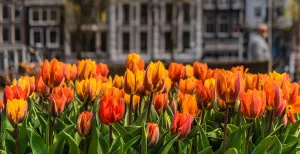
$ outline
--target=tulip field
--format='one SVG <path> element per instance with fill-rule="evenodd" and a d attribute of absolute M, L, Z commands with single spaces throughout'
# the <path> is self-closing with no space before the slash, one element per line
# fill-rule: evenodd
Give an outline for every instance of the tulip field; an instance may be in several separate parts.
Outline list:
<path fill-rule="evenodd" d="M 43 61 L 36 76 L 23 76 L 13 81 L 11 85 L 6 85 L 3 92 L 3 98 L 0 102 L 1 123 L 0 130 L 0 154 L 21 154 L 25 153 L 40 154 L 82 154 L 171 154 L 263 154 L 267 153 L 278 154 L 293 154 L 300 150 L 299 136 L 300 114 L 300 95 L 299 84 L 290 80 L 289 74 L 285 73 L 270 72 L 266 74 L 254 74 L 248 73 L 248 69 L 240 65 L 229 70 L 208 68 L 207 64 L 198 62 L 188 65 L 172 62 L 166 68 L 160 60 L 146 65 L 139 55 L 134 53 L 127 56 L 125 74 L 109 75 L 109 67 L 105 64 L 96 62 L 90 59 L 80 60 L 75 64 L 66 64 L 55 59 Z"/>

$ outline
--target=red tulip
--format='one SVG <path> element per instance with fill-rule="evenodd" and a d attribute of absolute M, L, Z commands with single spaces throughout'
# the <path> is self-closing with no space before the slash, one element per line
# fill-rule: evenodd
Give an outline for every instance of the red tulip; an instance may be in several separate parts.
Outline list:
<path fill-rule="evenodd" d="M 152 147 L 156 145 L 158 141 L 159 137 L 159 128 L 157 124 L 150 122 L 149 124 L 148 122 L 147 130 L 146 135 L 147 133 L 147 137 L 148 147 Z"/>
<path fill-rule="evenodd" d="M 112 96 L 107 96 L 107 95 L 103 97 L 102 98 L 100 102 L 100 107 L 98 113 L 99 118 L 101 122 L 107 125 L 112 125 L 122 120 L 124 115 L 125 110 L 125 106 L 123 98 L 122 98 L 118 101 Z"/>
<path fill-rule="evenodd" d="M 179 139 L 182 139 L 186 137 L 189 133 L 191 129 L 191 125 L 194 119 L 194 117 L 193 116 L 189 114 L 185 114 L 176 112 L 176 113 L 173 119 L 172 124 L 172 134 L 174 135 L 178 133 L 180 133 Z"/>
<path fill-rule="evenodd" d="M 92 111 L 89 112 L 87 111 L 83 112 L 79 115 L 77 122 L 76 128 L 79 135 L 84 136 L 88 136 L 90 133 L 92 123 L 93 115 Z"/>

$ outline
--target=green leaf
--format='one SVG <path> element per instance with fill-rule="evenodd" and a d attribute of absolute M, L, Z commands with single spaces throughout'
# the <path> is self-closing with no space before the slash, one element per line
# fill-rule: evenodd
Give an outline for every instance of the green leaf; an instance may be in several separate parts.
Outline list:
<path fill-rule="evenodd" d="M 228 124 L 227 126 L 228 134 L 230 134 L 238 129 L 239 127 L 236 126 L 232 124 Z"/>
<path fill-rule="evenodd" d="M 262 154 L 267 153 L 267 152 L 269 149 L 273 144 L 275 140 L 275 137 L 273 136 L 269 136 L 265 138 L 257 145 L 257 146 L 252 153 L 253 154 Z"/>
<path fill-rule="evenodd" d="M 159 117 L 159 116 L 153 106 L 152 104 L 151 106 L 151 121 L 155 123 L 158 123 Z M 148 109 L 147 108 L 147 110 L 148 110 Z"/>
<path fill-rule="evenodd" d="M 7 154 L 6 151 L 2 150 L 0 150 L 0 154 Z"/>
<path fill-rule="evenodd" d="M 19 148 L 19 154 L 24 154 L 25 152 L 25 150 L 28 145 L 27 142 L 28 144 L 28 138 L 27 131 L 26 126 L 27 128 L 27 117 L 23 122 L 21 127 L 18 128 L 19 134 L 18 138 L 19 142 L 18 141 L 19 145 L 18 144 Z"/>
<path fill-rule="evenodd" d="M 113 125 L 113 127 L 122 137 L 125 142 L 128 142 L 126 141 L 130 140 L 130 138 L 127 131 L 118 123 L 117 123 Z"/>
<path fill-rule="evenodd" d="M 64 146 L 65 144 L 65 142 L 63 138 L 62 137 L 58 139 L 55 143 L 50 146 L 49 151 L 48 153 L 51 154 L 61 154 Z"/>
<path fill-rule="evenodd" d="M 200 128 L 201 127 L 197 125 L 197 126 L 193 128 L 184 140 L 183 142 L 186 144 L 188 144 L 190 140 L 194 138 L 196 136 L 197 136 L 198 131 L 199 133 Z"/>
<path fill-rule="evenodd" d="M 227 154 L 238 154 L 238 150 L 235 148 L 231 148 L 229 149 L 224 153 Z"/>
<path fill-rule="evenodd" d="M 35 131 L 32 127 L 28 127 L 30 128 L 27 128 L 28 138 L 29 136 L 29 141 L 32 151 L 33 154 L 41 154 L 45 152 L 46 150 L 46 145 L 43 138 L 37 133 Z"/>
<path fill-rule="evenodd" d="M 142 132 L 141 147 L 141 154 L 147 154 L 147 148 L 148 146 L 147 141 L 147 137 L 146 133 L 145 126 L 142 126 Z"/>
<path fill-rule="evenodd" d="M 212 149 L 211 145 L 210 147 L 208 147 L 200 152 L 196 153 L 199 154 L 207 154 L 211 153 Z"/>
<path fill-rule="evenodd" d="M 110 148 L 108 153 L 113 153 L 117 150 L 118 150 L 122 143 L 121 140 L 121 136 L 120 136 L 115 139 L 114 140 Z"/>
<path fill-rule="evenodd" d="M 298 129 L 300 125 L 300 120 L 298 120 L 298 121 L 294 123 L 289 131 L 290 136 L 291 135 L 295 135 L 296 133 L 297 131 L 298 133 Z"/>
<path fill-rule="evenodd" d="M 290 140 L 290 142 L 287 142 L 289 143 L 283 145 L 282 153 L 285 154 L 285 153 L 290 154 L 295 152 L 298 142 L 299 142 L 297 137 L 293 136 L 289 136 Z"/>
<path fill-rule="evenodd" d="M 105 152 L 100 149 L 103 147 L 108 147 L 108 145 L 102 144 L 104 146 L 100 146 L 99 141 L 100 143 L 101 139 L 98 139 L 99 135 L 99 130 L 97 129 L 95 117 L 94 117 L 92 121 L 91 136 L 88 152 L 89 153 L 104 153 L 108 151 L 105 151 Z M 105 140 L 104 142 L 106 143 Z M 103 136 L 102 137 L 103 139 Z"/>
<path fill-rule="evenodd" d="M 69 153 L 76 154 L 80 154 L 80 152 L 79 148 L 76 143 L 74 139 L 68 134 L 66 132 L 62 132 L 64 133 L 64 139 L 67 140 L 69 147 Z"/>
<path fill-rule="evenodd" d="M 171 148 L 178 138 L 180 134 L 175 135 L 177 136 L 172 136 L 171 138 L 167 140 L 165 144 L 159 149 L 158 153 L 161 154 L 167 154 L 170 148 Z"/>
<path fill-rule="evenodd" d="M 201 149 L 207 149 L 207 150 L 207 154 L 213 154 L 213 152 L 211 148 L 208 147 L 210 147 L 210 144 L 204 131 L 201 126 L 197 126 L 200 128 L 200 138 L 199 138 Z M 206 148 L 210 148 L 208 149 Z"/>
<path fill-rule="evenodd" d="M 125 144 L 123 148 L 123 152 L 126 153 L 129 148 L 134 144 L 137 142 L 140 137 L 141 136 L 136 136 L 136 137 L 132 139 Z"/>
<path fill-rule="evenodd" d="M 270 153 L 275 154 L 281 154 L 282 149 L 282 145 L 278 138 L 275 136 L 274 137 L 274 144 L 273 148 Z"/>

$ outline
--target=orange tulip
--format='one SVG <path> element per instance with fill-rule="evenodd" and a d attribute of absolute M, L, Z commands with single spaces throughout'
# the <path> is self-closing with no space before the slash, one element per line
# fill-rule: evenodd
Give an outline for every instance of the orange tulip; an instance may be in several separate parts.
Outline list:
<path fill-rule="evenodd" d="M 96 78 L 96 62 L 91 60 L 92 59 L 88 59 L 84 60 L 78 61 L 78 79 L 79 81 L 90 78 Z"/>
<path fill-rule="evenodd" d="M 115 87 L 119 89 L 123 89 L 123 87 L 124 81 L 123 76 L 121 76 L 115 75 L 115 76 L 113 80 L 113 87 Z"/>
<path fill-rule="evenodd" d="M 286 100 L 287 102 L 287 104 L 292 104 L 297 101 L 296 100 L 296 99 L 298 95 L 299 89 L 299 85 L 296 83 L 292 83 L 292 85 L 289 81 L 285 80 L 282 83 L 281 87 L 283 96 L 283 100 Z"/>
<path fill-rule="evenodd" d="M 150 63 L 147 68 L 144 81 L 144 86 L 146 90 L 152 93 L 153 92 L 158 92 L 162 90 L 165 84 L 166 76 L 165 68 L 162 62 L 159 61 L 155 63 L 151 62 Z"/>
<path fill-rule="evenodd" d="M 18 99 L 8 100 L 6 106 L 6 114 L 9 121 L 13 126 L 17 125 L 17 124 L 22 122 L 25 118 L 27 114 L 28 108 L 28 106 L 27 101 L 22 98 L 20 99 Z"/>
<path fill-rule="evenodd" d="M 104 95 L 112 96 L 118 101 L 122 98 L 124 97 L 124 91 L 114 87 L 110 87 L 112 88 L 107 88 L 105 91 Z"/>
<path fill-rule="evenodd" d="M 0 100 L 0 115 L 2 112 L 4 107 L 4 103 L 3 100 Z"/>
<path fill-rule="evenodd" d="M 92 111 L 89 112 L 87 111 L 83 112 L 79 115 L 77 122 L 76 129 L 79 135 L 82 136 L 88 136 L 90 133 L 92 123 L 93 115 Z"/>
<path fill-rule="evenodd" d="M 101 85 L 99 96 L 101 97 L 105 94 L 106 90 L 113 87 L 112 78 L 110 75 L 107 80 L 105 81 L 107 82 L 102 82 Z M 100 81 L 102 80 L 98 80 L 96 81 Z"/>
<path fill-rule="evenodd" d="M 148 96 L 149 94 L 150 93 L 146 90 L 145 89 L 143 84 L 140 88 L 139 87 L 136 94 L 139 96 Z"/>
<path fill-rule="evenodd" d="M 197 103 L 195 97 L 191 95 L 187 94 L 185 96 L 184 94 L 183 100 L 181 100 L 182 113 L 186 114 L 190 114 L 194 116 L 194 117 L 198 115 L 199 115 L 200 111 L 197 106 Z"/>
<path fill-rule="evenodd" d="M 245 69 L 243 65 L 239 66 L 236 66 L 231 68 L 231 70 L 233 73 L 237 73 L 239 71 L 243 74 L 247 73 L 248 69 L 248 68 Z"/>
<path fill-rule="evenodd" d="M 279 106 L 282 101 L 282 95 L 280 89 L 278 85 L 275 81 L 267 80 L 264 85 L 264 90 L 266 94 L 267 101 L 266 105 L 267 103 L 267 109 L 271 110 L 275 109 Z"/>
<path fill-rule="evenodd" d="M 289 120 L 292 124 L 296 122 L 294 115 L 296 113 L 300 113 L 300 96 L 297 96 L 295 100 L 296 101 L 290 101 L 293 99 L 289 99 L 289 100 L 286 105 L 286 115 Z"/>
<path fill-rule="evenodd" d="M 56 88 L 56 90 L 62 90 L 62 91 L 64 95 L 67 99 L 66 104 L 66 106 L 70 105 L 73 99 L 74 95 L 74 90 L 71 88 L 73 87 L 61 86 L 61 88 L 62 89 Z M 55 90 L 54 88 L 53 91 Z"/>
<path fill-rule="evenodd" d="M 165 111 L 167 108 L 169 100 L 168 99 L 168 93 L 159 93 L 155 95 L 154 98 L 153 105 L 157 113 L 160 113 L 161 111 Z"/>
<path fill-rule="evenodd" d="M 196 79 L 190 78 L 186 79 L 181 79 L 179 83 L 179 89 L 181 93 L 186 94 L 193 94 L 195 89 L 196 83 Z"/>
<path fill-rule="evenodd" d="M 96 65 L 96 74 L 99 75 L 104 76 L 102 77 L 107 77 L 109 72 L 109 68 L 108 68 L 107 64 L 100 63 Z"/>
<path fill-rule="evenodd" d="M 218 76 L 219 72 L 221 72 L 221 69 L 215 68 L 217 69 L 208 69 L 207 72 L 205 80 L 206 79 L 214 78 L 216 80 Z"/>
<path fill-rule="evenodd" d="M 124 89 L 125 93 L 129 94 L 130 95 L 136 94 L 138 90 L 138 88 L 139 88 L 143 85 L 144 73 L 145 72 L 141 71 L 138 70 L 134 73 L 128 69 L 127 69 L 124 76 Z"/>
<path fill-rule="evenodd" d="M 170 78 L 168 77 L 166 77 L 165 82 L 164 88 L 163 88 L 161 92 L 164 93 L 168 93 L 170 91 L 172 84 L 172 82 Z"/>
<path fill-rule="evenodd" d="M 105 96 L 101 98 L 99 112 L 98 110 L 98 115 L 101 122 L 107 125 L 111 125 L 117 123 L 123 119 L 124 114 L 125 110 L 125 106 L 124 101 L 122 98 L 118 101 L 112 96 Z"/>
<path fill-rule="evenodd" d="M 185 68 L 185 78 L 195 77 L 194 76 L 194 70 L 193 66 L 189 65 L 186 65 Z"/>
<path fill-rule="evenodd" d="M 281 85 L 284 80 L 288 80 L 290 83 L 290 78 L 288 74 L 286 73 L 281 73 L 283 74 L 278 73 L 275 71 L 271 72 L 268 74 L 269 79 L 275 81 L 277 81 L 275 82 L 279 85 Z"/>
<path fill-rule="evenodd" d="M 251 74 L 247 73 L 246 75 L 245 73 L 244 83 L 244 87 L 243 89 L 245 92 L 249 90 L 255 90 L 253 89 L 261 90 L 261 88 L 259 76 L 258 74 Z"/>
<path fill-rule="evenodd" d="M 21 87 L 23 89 L 27 89 L 28 93 L 28 96 L 32 94 L 35 90 L 35 78 L 33 75 L 32 77 L 26 76 L 21 76 L 18 80 L 14 80 L 13 83 L 13 85 L 17 85 Z"/>
<path fill-rule="evenodd" d="M 144 60 L 140 59 L 140 55 L 139 55 L 135 53 L 130 53 L 132 54 L 128 54 L 126 61 L 126 68 L 130 70 L 130 71 L 134 73 L 138 70 L 142 71 L 143 69 L 144 71 L 145 63 L 144 65 Z"/>
<path fill-rule="evenodd" d="M 217 102 L 218 102 L 218 106 L 221 111 L 224 111 L 226 108 L 226 104 L 222 99 L 218 99 Z"/>
<path fill-rule="evenodd" d="M 241 86 L 241 77 L 240 72 L 234 73 L 230 72 L 232 71 L 221 70 L 223 71 L 219 72 L 218 77 L 216 83 L 216 90 L 219 97 L 229 105 L 234 105 L 234 104 L 238 97 L 240 92 Z"/>
<path fill-rule="evenodd" d="M 212 108 L 215 102 L 215 80 L 216 79 L 213 78 L 205 80 L 204 85 L 202 84 L 198 84 L 196 87 L 196 96 L 197 104 L 199 108 L 200 109 L 206 111 L 204 110 L 208 110 Z"/>
<path fill-rule="evenodd" d="M 184 78 L 185 74 L 185 68 L 183 64 L 175 63 L 176 62 L 171 62 L 168 69 L 170 79 L 174 82 L 179 82 L 180 79 Z"/>
<path fill-rule="evenodd" d="M 191 129 L 191 125 L 194 119 L 194 117 L 192 115 L 188 114 L 180 113 L 176 112 L 172 122 L 172 134 L 175 135 L 179 133 L 180 133 L 178 140 L 179 138 L 180 140 L 185 138 L 189 133 Z"/>
<path fill-rule="evenodd" d="M 6 105 L 8 100 L 12 101 L 14 99 L 21 99 L 21 98 L 25 100 L 27 100 L 28 96 L 28 89 L 26 88 L 24 89 L 18 85 L 13 85 L 9 86 L 5 86 L 3 94 L 3 100 L 5 105 Z"/>
<path fill-rule="evenodd" d="M 64 87 L 61 86 L 53 88 L 53 90 L 49 97 L 49 113 L 53 116 L 55 117 L 59 115 L 63 112 L 68 99 L 64 94 L 63 88 Z"/>
<path fill-rule="evenodd" d="M 75 81 L 77 74 L 77 66 L 74 64 L 65 64 L 66 71 L 65 75 L 65 79 L 68 81 Z"/>
<path fill-rule="evenodd" d="M 44 96 L 44 98 L 49 96 L 50 94 L 50 88 L 46 85 L 44 83 L 42 77 L 39 77 L 37 81 L 36 79 L 36 92 L 38 92 L 43 98 Z"/>
<path fill-rule="evenodd" d="M 159 128 L 157 124 L 150 122 L 150 124 L 149 122 L 147 126 L 146 130 L 147 129 L 146 133 L 147 139 L 148 147 L 152 147 L 156 145 L 158 141 L 159 137 Z"/>
<path fill-rule="evenodd" d="M 65 74 L 65 67 L 64 63 L 60 62 L 56 59 L 52 59 L 49 64 L 48 60 L 45 60 L 45 61 L 42 68 L 42 76 L 44 84 L 46 84 L 48 87 L 53 88 L 60 85 L 64 78 Z"/>
<path fill-rule="evenodd" d="M 242 92 L 241 97 L 241 111 L 245 118 L 248 119 L 254 119 L 260 117 L 264 113 L 266 106 L 266 95 L 264 91 L 259 91 L 255 89 L 252 91 L 253 90 L 249 90 L 246 92 Z"/>
<path fill-rule="evenodd" d="M 194 75 L 195 77 L 203 82 L 204 82 L 205 79 L 207 74 L 208 68 L 207 64 L 205 63 L 194 62 L 193 65 L 194 71 Z"/>
<path fill-rule="evenodd" d="M 89 79 L 82 80 L 80 81 L 76 81 L 75 86 L 77 88 L 75 88 L 77 95 L 82 102 L 87 103 L 91 102 L 97 97 L 100 92 L 101 88 L 101 81 L 97 81 L 95 78 L 91 78 Z"/>

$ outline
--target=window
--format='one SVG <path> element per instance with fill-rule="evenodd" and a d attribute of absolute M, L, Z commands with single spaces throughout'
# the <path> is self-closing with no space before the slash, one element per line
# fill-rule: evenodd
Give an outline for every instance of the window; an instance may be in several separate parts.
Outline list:
<path fill-rule="evenodd" d="M 7 5 L 3 5 L 2 10 L 3 10 L 2 14 L 3 16 L 3 20 L 8 20 L 9 16 L 9 9 Z"/>
<path fill-rule="evenodd" d="M 236 36 L 236 35 L 239 31 L 239 17 L 237 13 L 233 14 L 232 15 L 232 35 L 235 36 Z"/>
<path fill-rule="evenodd" d="M 124 4 L 123 7 L 123 24 L 129 24 L 130 17 L 129 14 L 130 8 L 129 4 Z"/>
<path fill-rule="evenodd" d="M 213 5 L 214 4 L 214 0 L 204 0 L 203 3 L 205 5 Z"/>
<path fill-rule="evenodd" d="M 277 8 L 276 9 L 277 17 L 283 16 L 284 14 L 284 8 L 283 7 L 279 7 Z"/>
<path fill-rule="evenodd" d="M 101 51 L 103 52 L 107 52 L 107 32 L 101 32 Z"/>
<path fill-rule="evenodd" d="M 221 5 L 227 5 L 225 6 L 229 5 L 229 0 L 218 0 L 218 4 Z"/>
<path fill-rule="evenodd" d="M 9 28 L 6 26 L 4 26 L 2 30 L 4 31 L 2 31 L 3 37 L 3 42 L 8 42 L 9 40 Z"/>
<path fill-rule="evenodd" d="M 9 65 L 12 65 L 13 67 L 15 58 L 14 56 L 14 52 L 13 51 L 9 51 L 8 53 Z"/>
<path fill-rule="evenodd" d="M 129 53 L 130 47 L 130 33 L 129 32 L 125 32 L 122 34 L 123 44 L 123 53 Z"/>
<path fill-rule="evenodd" d="M 261 7 L 255 7 L 254 9 L 254 13 L 255 17 L 261 17 L 262 13 L 262 11 Z"/>
<path fill-rule="evenodd" d="M 43 29 L 41 28 L 34 28 L 30 29 L 30 45 L 33 46 L 37 46 L 38 44 L 43 45 L 44 39 Z"/>
<path fill-rule="evenodd" d="M 141 4 L 141 10 L 140 8 L 141 14 L 141 23 L 142 25 L 146 25 L 148 20 L 148 12 L 147 8 L 148 10 L 148 5 L 146 4 Z"/>
<path fill-rule="evenodd" d="M 21 32 L 20 27 L 21 26 L 17 25 L 15 27 L 15 41 L 17 42 L 21 41 Z"/>
<path fill-rule="evenodd" d="M 172 22 L 172 14 L 173 10 L 171 9 L 173 9 L 173 5 L 171 3 L 167 3 L 166 6 L 166 22 L 167 24 L 171 24 Z"/>
<path fill-rule="evenodd" d="M 184 32 L 183 33 L 183 50 L 184 48 L 183 52 L 186 50 L 184 49 L 189 49 L 190 47 L 190 32 L 186 31 Z"/>
<path fill-rule="evenodd" d="M 23 54 L 22 50 L 17 50 L 18 56 L 18 61 L 21 62 L 23 61 Z"/>
<path fill-rule="evenodd" d="M 172 36 L 171 32 L 166 32 L 164 33 L 165 43 L 165 49 L 167 53 L 171 53 L 172 51 Z"/>
<path fill-rule="evenodd" d="M 39 11 L 37 10 L 33 10 L 32 13 L 32 20 L 36 22 L 39 21 Z"/>
<path fill-rule="evenodd" d="M 58 18 L 58 17 L 57 13 L 58 15 L 57 10 L 51 10 L 50 13 L 50 17 L 51 21 L 56 22 Z"/>
<path fill-rule="evenodd" d="M 0 70 L 4 70 L 4 60 L 1 60 L 0 63 Z M 0 53 L 0 59 L 4 59 L 4 53 Z"/>
<path fill-rule="evenodd" d="M 48 19 L 48 15 L 47 10 L 43 10 L 42 17 L 43 21 L 47 21 Z"/>
<path fill-rule="evenodd" d="M 141 32 L 140 35 L 140 43 L 141 41 L 140 45 L 141 53 L 147 53 L 147 39 L 148 41 L 147 36 L 148 36 L 147 32 Z"/>
<path fill-rule="evenodd" d="M 96 51 L 95 38 L 95 32 L 87 31 L 89 32 L 83 32 L 82 35 L 83 35 L 82 38 L 82 45 L 83 45 L 82 47 L 83 51 L 88 52 L 94 52 Z"/>
<path fill-rule="evenodd" d="M 190 4 L 188 3 L 184 3 L 183 6 L 184 18 L 184 22 L 187 24 L 191 23 L 190 22 Z"/>
<path fill-rule="evenodd" d="M 47 35 L 46 33 L 47 37 L 47 46 L 51 48 L 58 48 L 60 43 L 59 30 L 58 28 L 48 28 L 47 31 Z"/>
<path fill-rule="evenodd" d="M 216 31 L 216 25 L 215 16 L 213 15 L 206 15 L 204 18 L 205 21 L 203 22 L 205 23 L 204 30 L 204 35 L 208 37 L 209 37 L 213 36 Z"/>
<path fill-rule="evenodd" d="M 222 34 L 227 33 L 229 32 L 229 19 L 228 15 L 221 14 L 223 15 L 219 15 L 218 18 L 218 32 L 220 33 L 224 33 Z"/>
<path fill-rule="evenodd" d="M 21 21 L 20 20 L 20 8 L 16 7 L 15 10 L 15 20 Z"/>

